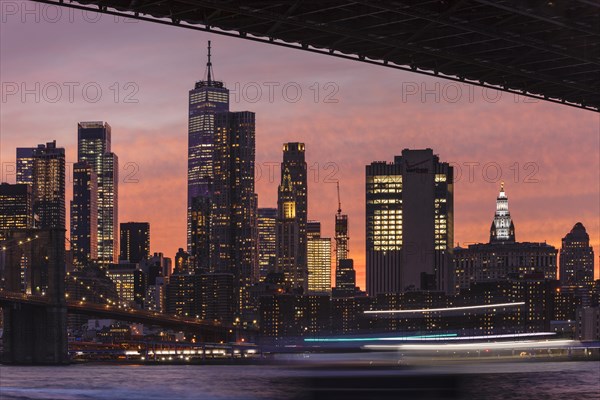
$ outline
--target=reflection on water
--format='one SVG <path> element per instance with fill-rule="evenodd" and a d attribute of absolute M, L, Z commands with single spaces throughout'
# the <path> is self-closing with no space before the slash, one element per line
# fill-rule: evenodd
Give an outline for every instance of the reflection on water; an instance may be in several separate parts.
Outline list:
<path fill-rule="evenodd" d="M 364 366 L 352 368 L 337 368 L 306 365 L 298 366 L 209 366 L 187 365 L 154 366 L 116 365 L 73 365 L 65 367 L 0 367 L 0 400 L 22 399 L 89 399 L 93 400 L 110 399 L 152 400 L 157 399 L 370 399 L 500 399 L 540 399 L 559 400 L 572 399 L 583 400 L 600 398 L 600 362 L 530 362 L 524 361 L 474 364 L 456 363 L 434 366 L 383 368 Z"/>

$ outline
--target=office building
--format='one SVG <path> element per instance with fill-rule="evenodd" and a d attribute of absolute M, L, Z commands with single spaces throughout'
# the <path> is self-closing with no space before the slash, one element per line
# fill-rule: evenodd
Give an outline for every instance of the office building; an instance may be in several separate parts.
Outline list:
<path fill-rule="evenodd" d="M 212 272 L 233 274 L 236 287 L 237 311 L 243 313 L 251 307 L 249 303 L 249 287 L 258 280 L 257 225 L 257 196 L 254 189 L 255 153 L 255 113 L 245 112 L 231 112 L 215 114 L 215 132 L 213 165 L 214 171 L 214 180 L 212 200 L 211 241 L 212 254 L 211 265 Z"/>
<path fill-rule="evenodd" d="M 73 200 L 71 201 L 70 230 L 71 240 L 70 241 L 74 264 L 79 266 L 86 265 L 91 261 L 97 259 L 98 255 L 98 195 L 97 178 L 96 174 L 91 166 L 84 162 L 74 164 L 73 169 Z"/>
<path fill-rule="evenodd" d="M 431 149 L 419 150 L 404 149 L 401 156 L 396 156 L 393 163 L 374 162 L 366 167 L 366 269 L 367 291 L 369 295 L 374 296 L 380 293 L 399 293 L 409 290 L 452 290 L 451 278 L 453 231 L 453 178 L 452 167 L 447 163 L 440 162 L 438 157 Z"/>
<path fill-rule="evenodd" d="M 215 80 L 211 60 L 211 49 L 209 40 L 208 47 L 208 59 L 204 79 L 196 82 L 194 88 L 189 91 L 188 149 L 188 199 L 187 234 L 188 252 L 195 256 L 192 247 L 192 213 L 193 199 L 197 197 L 211 198 L 212 192 L 212 186 L 214 175 L 213 165 L 215 134 L 215 114 L 229 111 L 229 91 L 224 85 L 222 81 Z M 198 251 L 207 251 L 197 248 Z"/>
<path fill-rule="evenodd" d="M 2 183 L 0 186 L 0 240 L 4 237 L 3 232 L 12 229 L 25 229 L 33 227 L 33 199 L 31 186 L 26 184 L 14 184 Z"/>
<path fill-rule="evenodd" d="M 594 253 L 593 249 L 590 245 L 589 236 L 585 228 L 582 223 L 578 222 L 574 226 L 570 232 L 562 239 L 562 246 L 560 252 L 560 280 L 562 286 L 573 287 L 582 287 L 591 288 L 594 282 Z"/>
<path fill-rule="evenodd" d="M 191 229 L 191 247 L 190 254 L 195 258 L 197 270 L 203 273 L 210 272 L 211 242 L 211 232 L 212 202 L 210 197 L 202 196 L 196 196 L 191 201 L 190 219 Z"/>
<path fill-rule="evenodd" d="M 120 260 L 132 263 L 140 263 L 150 257 L 150 224 L 146 222 L 129 222 L 120 224 Z"/>
<path fill-rule="evenodd" d="M 276 271 L 276 230 L 277 208 L 258 208 L 257 212 L 258 246 L 259 281 L 263 282 L 268 273 Z"/>
<path fill-rule="evenodd" d="M 26 184 L 33 185 L 33 170 L 34 154 L 35 148 L 16 148 L 16 184 Z"/>
<path fill-rule="evenodd" d="M 496 203 L 496 212 L 492 223 L 489 243 L 470 244 L 467 248 L 460 247 L 454 248 L 454 280 L 455 290 L 466 289 L 473 283 L 477 283 L 495 281 L 518 277 L 522 278 L 533 273 L 540 273 L 547 279 L 556 279 L 557 267 L 557 252 L 556 248 L 546 243 L 526 242 L 515 242 L 515 226 L 511 219 L 508 207 L 508 199 L 502 183 Z"/>
<path fill-rule="evenodd" d="M 140 269 L 138 264 L 128 263 L 122 263 L 118 264 L 109 264 L 108 267 L 107 275 L 114 283 L 119 299 L 123 300 L 139 307 L 143 307 L 144 300 L 146 296 L 146 289 L 147 285 L 146 276 L 142 270 Z"/>
<path fill-rule="evenodd" d="M 283 147 L 283 162 L 281 166 L 281 183 L 278 189 L 278 208 L 276 240 L 277 244 L 277 271 L 284 274 L 287 285 L 292 289 L 304 292 L 308 291 L 307 250 L 307 187 L 305 153 L 305 147 L 303 143 L 286 143 Z"/>
<path fill-rule="evenodd" d="M 321 293 L 331 293 L 331 239 L 327 238 L 321 237 L 321 229 L 320 222 L 316 221 L 308 221 L 307 226 L 307 259 L 308 281 L 308 293 L 312 294 Z"/>
<path fill-rule="evenodd" d="M 508 200 L 504 188 L 504 182 L 502 182 L 499 194 L 496 203 L 496 211 L 490 229 L 490 243 L 515 243 L 515 230 L 514 223 L 511 218 L 508 205 Z"/>

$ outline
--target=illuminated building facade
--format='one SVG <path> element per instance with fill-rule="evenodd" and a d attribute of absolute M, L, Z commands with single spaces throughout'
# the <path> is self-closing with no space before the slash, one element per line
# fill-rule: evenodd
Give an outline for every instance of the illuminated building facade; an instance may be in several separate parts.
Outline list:
<path fill-rule="evenodd" d="M 33 185 L 33 168 L 34 154 L 35 148 L 16 148 L 16 184 L 26 184 Z"/>
<path fill-rule="evenodd" d="M 281 295 L 262 296 L 260 299 L 260 331 L 262 338 L 266 339 L 271 338 L 275 339 L 289 337 L 303 337 L 322 334 L 326 334 L 331 331 L 330 308 L 330 296 L 321 294 L 306 295 L 288 294 L 279 294 Z"/>
<path fill-rule="evenodd" d="M 511 218 L 508 205 L 508 199 L 504 190 L 504 183 L 502 182 L 499 194 L 497 198 L 495 215 L 490 228 L 490 243 L 506 242 L 511 243 L 515 243 L 515 230 L 514 223 Z"/>
<path fill-rule="evenodd" d="M 194 273 L 180 272 L 175 271 L 170 277 L 166 289 L 165 309 L 167 314 L 185 316 L 193 316 L 200 315 L 200 301 L 197 300 L 200 298 L 200 277 Z"/>
<path fill-rule="evenodd" d="M 283 147 L 283 162 L 281 166 L 281 183 L 278 189 L 278 209 L 276 238 L 277 242 L 277 271 L 284 274 L 286 283 L 292 290 L 300 290 L 305 293 L 308 289 L 307 250 L 307 184 L 305 154 L 305 147 L 303 143 L 286 143 Z"/>
<path fill-rule="evenodd" d="M 357 294 L 358 289 L 356 286 L 356 272 L 355 272 L 352 259 L 341 259 L 338 267 L 336 270 L 336 285 L 333 291 L 333 297 L 344 297 L 353 296 Z"/>
<path fill-rule="evenodd" d="M 470 244 L 467 248 L 459 247 L 454 248 L 454 280 L 455 290 L 466 289 L 473 283 L 477 283 L 502 280 L 519 277 L 523 278 L 527 275 L 535 273 L 541 273 L 545 279 L 556 279 L 557 269 L 557 249 L 547 243 L 521 242 L 515 242 L 515 229 L 508 208 L 508 200 L 502 184 L 497 200 L 496 213 L 491 228 L 490 243 Z"/>
<path fill-rule="evenodd" d="M 65 229 L 65 152 L 64 148 L 56 148 L 56 140 L 45 145 L 41 144 L 36 148 L 30 149 L 17 149 L 17 163 L 18 169 L 21 173 L 19 182 L 31 184 L 32 188 L 34 220 L 34 226 L 38 228 L 60 228 Z M 19 155 L 25 156 L 20 160 Z"/>
<path fill-rule="evenodd" d="M 192 248 L 192 213 L 193 199 L 200 196 L 207 198 L 211 196 L 214 173 L 213 168 L 213 156 L 215 136 L 215 114 L 229 111 L 229 91 L 221 81 L 214 80 L 210 53 L 211 49 L 209 41 L 208 58 L 204 80 L 196 82 L 195 87 L 189 91 L 188 147 L 188 202 L 187 231 L 188 251 L 195 255 Z M 198 249 L 197 251 L 207 251 Z"/>
<path fill-rule="evenodd" d="M 466 248 L 458 247 L 454 249 L 454 260 L 455 276 L 454 281 L 456 290 L 468 288 L 471 283 L 503 280 L 512 277 L 523 277 L 528 274 L 540 272 L 546 279 L 556 279 L 557 267 L 557 252 L 556 248 L 546 243 L 524 242 L 515 242 L 513 243 L 502 243 L 476 244 L 470 245 Z"/>
<path fill-rule="evenodd" d="M 118 237 L 118 172 L 119 168 L 117 155 L 111 151 L 111 126 L 107 123 L 99 121 L 79 122 L 78 127 L 78 162 L 85 162 L 90 165 L 97 177 L 97 206 L 98 210 L 97 214 L 98 226 L 97 238 L 98 242 L 98 262 L 103 263 L 117 263 L 119 254 Z"/>
<path fill-rule="evenodd" d="M 33 227 L 33 199 L 31 186 L 26 184 L 14 184 L 2 183 L 0 186 L 0 240 L 4 237 L 3 231 L 14 229 L 25 229 Z"/>
<path fill-rule="evenodd" d="M 198 196 L 192 199 L 190 214 L 191 234 L 191 254 L 194 256 L 197 270 L 204 273 L 210 271 L 210 257 L 211 251 L 210 247 L 211 241 L 211 229 L 212 203 L 210 197 Z"/>
<path fill-rule="evenodd" d="M 259 281 L 264 281 L 264 280 L 269 272 L 274 272 L 276 268 L 276 230 L 277 208 L 258 208 L 257 214 L 258 246 Z"/>
<path fill-rule="evenodd" d="M 348 215 L 344 214 L 341 214 L 341 210 L 335 215 L 335 241 L 336 245 L 335 252 L 335 261 L 336 271 L 339 266 L 341 260 L 348 259 L 349 251 L 348 221 Z"/>
<path fill-rule="evenodd" d="M 136 304 L 141 307 L 146 296 L 146 285 L 147 287 L 146 277 L 142 270 L 140 269 L 138 264 L 126 263 L 122 263 L 118 264 L 109 264 L 107 274 L 107 276 L 114 282 L 118 297 L 122 300 L 132 304 Z"/>
<path fill-rule="evenodd" d="M 570 232 L 562 239 L 562 246 L 560 252 L 560 280 L 562 286 L 573 287 L 584 287 L 591 288 L 594 282 L 594 252 L 589 242 L 589 236 L 585 228 L 582 223 L 578 222 L 574 226 Z"/>
<path fill-rule="evenodd" d="M 437 290 L 448 291 L 452 290 L 451 264 L 453 248 L 453 172 L 448 163 L 441 162 L 431 149 L 419 150 L 404 149 L 401 156 L 396 156 L 393 163 L 375 162 L 366 167 L 366 217 L 367 293 L 372 296 L 382 293 L 399 293 L 409 290 Z"/>
<path fill-rule="evenodd" d="M 71 212 L 70 219 L 71 250 L 73 254 L 74 264 L 79 266 L 86 265 L 92 260 L 96 260 L 98 255 L 98 207 L 97 202 L 98 198 L 97 177 L 92 167 L 84 162 L 74 164 L 73 169 L 73 199 L 70 205 Z"/>
<path fill-rule="evenodd" d="M 234 319 L 234 314 L 236 310 L 237 299 L 234 295 L 234 287 L 236 287 L 234 280 L 234 275 L 229 273 L 206 273 L 199 276 L 200 293 L 199 296 L 199 314 L 201 319 L 212 321 L 219 321 L 223 323 L 232 323 Z"/>
<path fill-rule="evenodd" d="M 120 260 L 132 263 L 140 263 L 150 257 L 150 224 L 146 222 L 129 222 L 120 224 Z"/>
<path fill-rule="evenodd" d="M 321 237 L 320 223 L 316 221 L 308 221 L 307 226 L 307 252 L 308 286 L 308 293 L 331 293 L 331 239 Z"/>
<path fill-rule="evenodd" d="M 212 201 L 211 236 L 211 272 L 233 274 L 237 302 L 236 311 L 241 314 L 251 309 L 249 289 L 252 284 L 258 281 L 257 222 L 257 196 L 254 189 L 255 153 L 255 113 L 245 111 L 243 112 L 229 112 L 215 114 L 214 155 L 213 159 L 214 179 Z"/>

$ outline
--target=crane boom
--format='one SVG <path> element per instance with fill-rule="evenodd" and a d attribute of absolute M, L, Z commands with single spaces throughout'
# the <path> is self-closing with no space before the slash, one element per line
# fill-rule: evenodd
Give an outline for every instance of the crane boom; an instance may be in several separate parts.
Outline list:
<path fill-rule="evenodd" d="M 341 202 L 340 195 L 339 180 L 335 183 L 337 184 L 337 188 L 338 204 L 338 211 L 337 209 L 338 214 L 341 214 Z"/>

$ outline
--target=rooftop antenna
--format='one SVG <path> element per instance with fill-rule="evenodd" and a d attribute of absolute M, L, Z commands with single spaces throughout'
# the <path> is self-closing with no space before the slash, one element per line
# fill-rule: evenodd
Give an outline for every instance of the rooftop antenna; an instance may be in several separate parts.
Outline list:
<path fill-rule="evenodd" d="M 209 85 L 211 84 L 212 80 L 212 72 L 211 53 L 211 42 L 209 39 L 208 44 L 208 53 L 207 72 L 207 81 Z"/>

